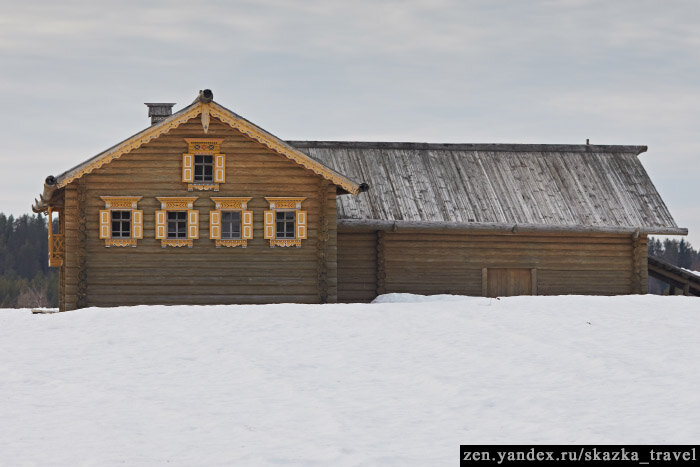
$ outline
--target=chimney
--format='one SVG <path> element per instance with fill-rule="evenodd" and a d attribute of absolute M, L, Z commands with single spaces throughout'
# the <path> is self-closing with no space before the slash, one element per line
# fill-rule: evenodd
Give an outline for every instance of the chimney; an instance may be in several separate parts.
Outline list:
<path fill-rule="evenodd" d="M 154 125 L 166 119 L 172 115 L 172 108 L 176 103 L 144 103 L 149 108 L 148 112 L 148 116 L 151 117 L 151 124 Z"/>

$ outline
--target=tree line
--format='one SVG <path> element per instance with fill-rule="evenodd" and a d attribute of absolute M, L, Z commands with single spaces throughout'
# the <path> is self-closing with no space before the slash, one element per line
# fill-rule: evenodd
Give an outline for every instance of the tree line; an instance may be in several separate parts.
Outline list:
<path fill-rule="evenodd" d="M 48 237 L 47 218 L 42 215 L 23 215 L 17 218 L 0 213 L 0 308 L 58 307 L 58 270 L 54 268 L 48 269 Z"/>
<path fill-rule="evenodd" d="M 17 218 L 0 213 L 0 308 L 58 307 L 58 269 L 48 269 L 48 241 L 47 218 L 42 215 L 23 215 Z M 651 237 L 648 243 L 648 253 L 682 268 L 700 271 L 700 251 L 696 251 L 685 239 L 658 239 Z M 668 287 L 664 282 L 649 278 L 649 293 L 663 294 Z"/>

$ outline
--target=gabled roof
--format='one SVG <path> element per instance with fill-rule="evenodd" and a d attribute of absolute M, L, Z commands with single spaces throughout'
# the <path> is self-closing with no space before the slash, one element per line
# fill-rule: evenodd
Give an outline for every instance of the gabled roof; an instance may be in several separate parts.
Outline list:
<path fill-rule="evenodd" d="M 687 230 L 677 226 L 638 158 L 648 148 L 641 146 L 395 143 L 290 141 L 293 146 L 334 169 L 369 184 L 370 190 L 353 197 L 338 197 L 339 226 L 362 228 L 423 228 L 627 232 L 662 234 L 687 234 Z"/>
<path fill-rule="evenodd" d="M 349 193 L 356 194 L 360 192 L 359 184 L 295 148 L 258 126 L 213 101 L 203 101 L 199 97 L 195 102 L 162 121 L 153 125 L 65 172 L 56 177 L 55 188 L 61 188 L 83 176 L 101 167 L 177 127 L 189 120 L 201 115 L 203 126 L 208 127 L 209 117 L 215 117 L 275 152 L 328 180 Z"/>

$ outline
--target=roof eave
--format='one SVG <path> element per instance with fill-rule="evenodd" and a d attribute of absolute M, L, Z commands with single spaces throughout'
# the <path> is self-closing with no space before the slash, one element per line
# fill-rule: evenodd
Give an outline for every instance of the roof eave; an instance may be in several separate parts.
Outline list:
<path fill-rule="evenodd" d="M 392 220 L 364 219 L 338 219 L 338 229 L 345 231 L 411 231 L 434 230 L 461 231 L 486 231 L 510 233 L 583 233 L 617 234 L 670 235 L 688 235 L 688 229 L 676 227 L 650 227 L 646 226 L 632 227 L 573 225 L 521 224 L 513 223 L 470 223 Z"/>
<path fill-rule="evenodd" d="M 201 113 L 200 103 L 194 102 L 165 119 L 129 137 L 85 161 L 64 172 L 56 177 L 56 183 L 58 188 L 63 187 L 74 180 L 91 171 L 102 166 L 159 136 L 168 130 L 181 124 L 190 119 L 195 117 Z M 114 154 L 114 158 L 109 156 Z"/>
<path fill-rule="evenodd" d="M 357 195 L 362 191 L 361 184 L 338 172 L 317 160 L 302 152 L 288 143 L 217 103 L 211 102 L 210 107 L 212 115 L 227 123 L 247 136 L 259 142 L 270 149 L 288 158 L 307 169 L 330 181 L 349 194 Z"/>

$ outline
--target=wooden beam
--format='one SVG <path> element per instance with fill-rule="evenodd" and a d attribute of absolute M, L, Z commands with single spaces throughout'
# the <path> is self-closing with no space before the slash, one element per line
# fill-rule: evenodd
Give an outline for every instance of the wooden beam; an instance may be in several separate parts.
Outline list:
<path fill-rule="evenodd" d="M 87 307 L 88 302 L 87 289 L 88 280 L 87 273 L 87 246 L 88 242 L 87 219 L 87 188 L 86 180 L 84 177 L 77 180 L 77 199 L 78 229 L 77 254 L 78 270 L 77 275 L 78 279 L 77 284 L 77 293 L 76 308 L 78 309 Z"/>
<path fill-rule="evenodd" d="M 328 303 L 328 273 L 326 251 L 328 244 L 329 235 L 328 230 L 327 199 L 327 188 L 328 182 L 322 178 L 319 182 L 319 191 L 320 209 L 319 228 L 317 246 L 318 290 L 319 288 L 319 303 Z"/>
<path fill-rule="evenodd" d="M 633 271 L 631 289 L 632 294 L 646 294 L 648 290 L 648 279 L 647 270 L 648 272 L 647 259 L 648 255 L 647 248 L 646 236 L 637 231 L 632 236 L 632 263 Z"/>
<path fill-rule="evenodd" d="M 377 295 L 381 295 L 386 293 L 386 265 L 385 250 L 386 244 L 385 232 L 381 231 L 377 231 L 376 234 L 377 238 L 376 242 L 377 262 Z"/>

